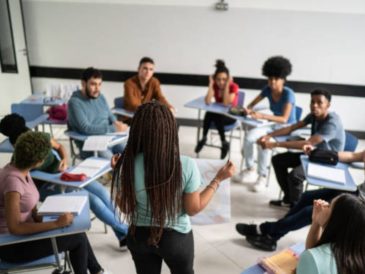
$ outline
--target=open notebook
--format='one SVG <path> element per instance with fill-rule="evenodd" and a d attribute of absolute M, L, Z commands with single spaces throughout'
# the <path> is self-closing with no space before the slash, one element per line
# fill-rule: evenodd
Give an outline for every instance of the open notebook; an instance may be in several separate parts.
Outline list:
<path fill-rule="evenodd" d="M 107 166 L 110 165 L 110 160 L 106 159 L 98 158 L 88 158 L 79 164 L 73 169 L 69 172 L 72 174 L 84 174 L 88 177 L 91 178 L 95 176 L 97 174 L 103 169 Z"/>
<path fill-rule="evenodd" d="M 72 196 L 57 195 L 53 196 L 48 196 L 39 208 L 38 213 L 40 215 L 60 215 L 64 213 L 69 212 L 75 215 L 79 215 L 86 204 L 88 197 L 86 196 Z"/>
<path fill-rule="evenodd" d="M 337 169 L 337 168 L 320 165 L 321 164 L 308 163 L 307 173 L 309 177 L 311 177 L 324 180 L 333 182 L 341 184 L 345 184 L 346 182 L 345 171 L 342 169 Z"/>

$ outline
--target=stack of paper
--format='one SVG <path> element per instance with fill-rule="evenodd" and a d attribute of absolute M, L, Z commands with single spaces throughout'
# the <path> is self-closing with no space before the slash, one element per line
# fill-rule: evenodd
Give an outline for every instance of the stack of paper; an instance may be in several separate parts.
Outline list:
<path fill-rule="evenodd" d="M 69 212 L 75 215 L 79 215 L 86 204 L 88 197 L 86 196 L 72 196 L 58 195 L 53 196 L 48 196 L 39 209 L 38 212 L 39 215 L 60 215 L 64 213 Z"/>
<path fill-rule="evenodd" d="M 345 171 L 343 169 L 339 169 L 322 165 L 318 164 L 310 163 L 308 163 L 307 174 L 311 177 L 324 180 L 325 181 L 329 181 L 337 183 L 344 184 L 346 183 Z"/>

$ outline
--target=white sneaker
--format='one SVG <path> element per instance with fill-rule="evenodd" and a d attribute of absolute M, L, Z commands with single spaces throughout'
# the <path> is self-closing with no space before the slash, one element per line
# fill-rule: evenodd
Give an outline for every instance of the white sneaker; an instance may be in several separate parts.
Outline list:
<path fill-rule="evenodd" d="M 240 171 L 241 172 L 237 174 L 232 177 L 232 181 L 242 183 L 253 183 L 255 182 L 257 178 L 257 173 L 256 175 L 255 169 L 251 168 L 253 169 L 247 169 Z"/>
<path fill-rule="evenodd" d="M 260 175 L 255 183 L 252 187 L 251 190 L 254 192 L 261 192 L 265 190 L 266 190 L 267 178 L 268 177 L 262 176 Z"/>

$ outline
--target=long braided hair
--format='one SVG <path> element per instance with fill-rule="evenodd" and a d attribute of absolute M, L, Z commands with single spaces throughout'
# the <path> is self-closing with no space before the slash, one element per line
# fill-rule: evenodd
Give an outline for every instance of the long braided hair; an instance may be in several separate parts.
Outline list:
<path fill-rule="evenodd" d="M 135 177 L 135 159 L 138 154 L 142 153 L 144 158 L 144 181 L 147 198 L 148 210 L 151 216 L 150 225 L 150 234 L 148 243 L 152 245 L 157 245 L 161 238 L 165 224 L 173 224 L 182 208 L 182 172 L 180 159 L 179 146 L 176 121 L 168 107 L 156 101 L 153 101 L 142 105 L 138 108 L 132 120 L 127 145 L 122 155 L 119 159 L 114 170 L 112 182 L 112 197 L 120 211 L 125 214 L 126 221 L 130 224 L 131 234 L 134 235 L 137 218 L 137 214 L 138 202 L 136 198 Z"/>

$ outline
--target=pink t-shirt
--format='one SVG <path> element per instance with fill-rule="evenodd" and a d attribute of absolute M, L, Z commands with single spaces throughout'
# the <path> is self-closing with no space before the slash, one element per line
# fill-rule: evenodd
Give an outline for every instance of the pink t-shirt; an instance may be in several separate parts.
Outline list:
<path fill-rule="evenodd" d="M 232 93 L 235 94 L 235 97 L 232 103 L 232 106 L 236 106 L 238 102 L 238 95 L 239 87 L 236 83 L 232 82 L 229 85 L 229 93 L 232 94 Z M 223 98 L 221 92 L 220 94 L 219 89 L 216 83 L 214 83 L 213 87 L 214 91 L 214 95 L 215 99 L 216 102 L 221 103 L 223 102 Z"/>
<path fill-rule="evenodd" d="M 4 168 L 0 170 L 0 233 L 8 233 L 8 229 L 5 218 L 5 211 L 4 204 L 5 194 L 9 192 L 18 192 L 20 195 L 20 222 L 33 222 L 32 213 L 33 208 L 34 208 L 39 200 L 39 193 L 32 179 L 29 174 L 25 177 L 17 169 L 8 163 Z"/>

